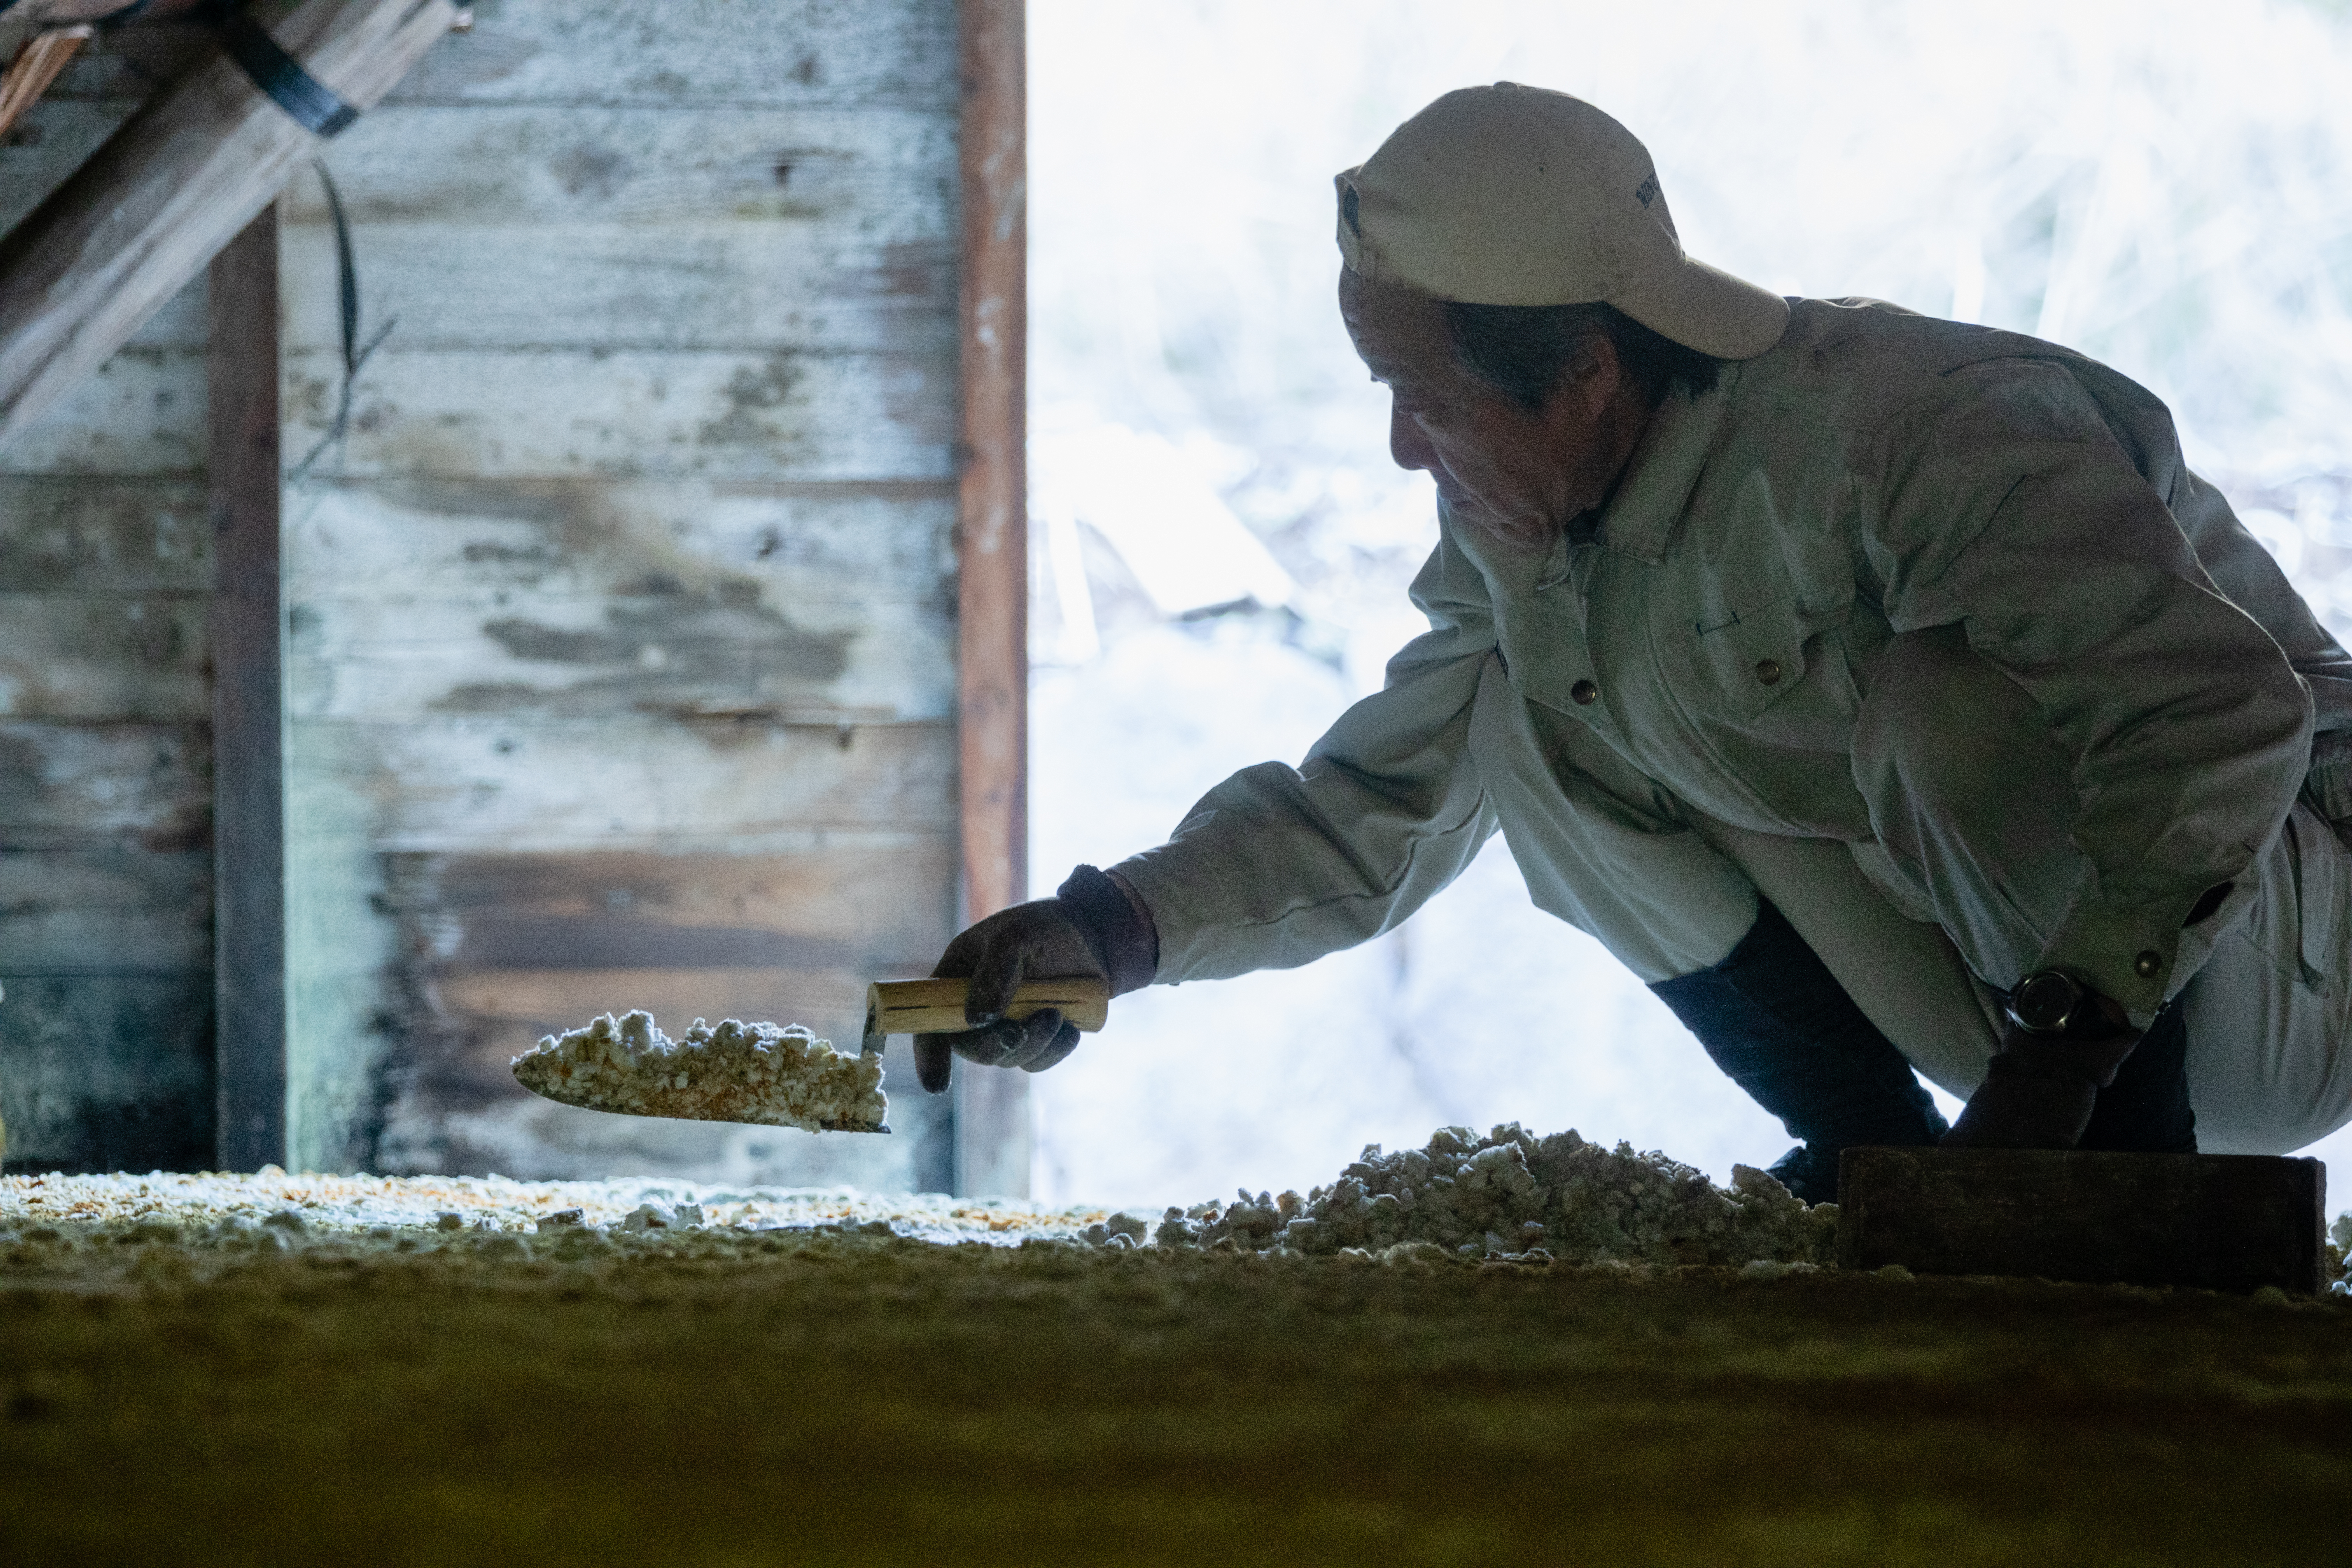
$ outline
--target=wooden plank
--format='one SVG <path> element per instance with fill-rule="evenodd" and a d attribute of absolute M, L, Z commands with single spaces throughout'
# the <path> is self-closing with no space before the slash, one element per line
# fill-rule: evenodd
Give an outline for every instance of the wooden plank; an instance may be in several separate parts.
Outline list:
<path fill-rule="evenodd" d="M 34 105 L 92 34 L 88 26 L 55 26 L 36 35 L 13 50 L 0 46 L 0 135 L 5 135 Z"/>
<path fill-rule="evenodd" d="M 278 226 L 274 206 L 267 208 L 213 260 L 210 271 L 210 488 L 216 574 L 212 606 L 213 716 L 215 752 L 216 1094 L 219 1169 L 249 1170 L 287 1159 L 287 1060 L 283 697 L 278 367 Z"/>
<path fill-rule="evenodd" d="M 613 0 L 508 0 L 479 11 L 475 27 L 449 48 L 436 52 L 391 95 L 391 101 L 565 106 L 688 104 L 743 109 L 794 105 L 927 107 L 952 100 L 957 63 L 954 13 L 943 0 L 866 0 L 847 5 L 828 0 L 768 0 L 749 15 L 740 0 L 662 0 L 658 6 Z"/>
<path fill-rule="evenodd" d="M 0 711 L 15 718 L 181 720 L 204 718 L 211 711 L 206 600 L 198 596 L 0 595 Z"/>
<path fill-rule="evenodd" d="M 751 855 L 625 852 L 401 856 L 385 900 L 401 911 L 428 908 L 446 922 L 435 949 L 453 967 L 492 969 L 790 967 L 863 970 L 923 961 L 950 933 L 953 843 L 946 834 L 882 833 L 829 838 L 790 852 Z"/>
<path fill-rule="evenodd" d="M 361 375 L 344 449 L 322 461 L 322 477 L 414 479 L 679 479 L 741 483 L 904 483 L 953 479 L 954 384 L 943 357 L 717 351 L 679 353 L 640 351 L 396 352 L 397 332 Z M 201 473 L 205 448 L 203 353 L 135 349 L 119 353 L 77 386 L 0 458 L 0 473 L 155 475 Z M 320 348 L 285 355 L 286 450 L 305 456 L 331 426 L 343 374 L 339 354 Z"/>
<path fill-rule="evenodd" d="M 0 477 L 0 595 L 109 594 L 131 597 L 209 593 L 213 579 L 207 493 L 205 484 L 184 479 Z"/>
<path fill-rule="evenodd" d="M 66 392 L 42 417 L 0 454 L 0 471 L 8 474 L 102 477 L 203 475 L 207 435 L 205 409 L 205 359 L 201 348 L 163 349 L 131 347 L 119 352 Z"/>
<path fill-rule="evenodd" d="M 210 849 L 212 839 L 212 752 L 209 723 L 75 723 L 0 721 L 0 849 L 132 847 L 159 851 Z"/>
<path fill-rule="evenodd" d="M 91 159 L 0 243 L 0 272 L 12 285 L 0 298 L 0 448 L 5 448 L 129 340 L 132 332 L 266 206 L 317 139 L 267 98 L 226 55 L 215 53 L 142 107 Z M 278 40 L 321 82 L 355 107 L 368 108 L 446 32 L 456 13 L 446 0 L 309 0 L 274 28 Z"/>
<path fill-rule="evenodd" d="M 483 718 L 363 725 L 325 721 L 305 722 L 291 736 L 292 769 L 309 787 L 334 789 L 369 806 L 372 843 L 378 850 L 635 849 L 757 853 L 801 843 L 809 833 L 955 830 L 955 732 L 941 722 L 857 727 L 844 734 L 833 726 L 796 727 L 754 720 L 706 721 L 630 715 L 584 719 Z"/>
<path fill-rule="evenodd" d="M 0 962 L 7 1002 L 0 1009 L 0 1047 L 8 1067 L 0 1082 L 0 1114 L 6 1120 L 8 1170 L 130 1171 L 203 1169 L 213 1160 L 211 976 L 209 967 L 175 973 L 38 975 L 18 973 Z"/>
<path fill-rule="evenodd" d="M 870 237 L 847 220 L 823 226 L 705 214 L 638 223 L 520 223 L 464 225 L 461 238 L 444 222 L 378 223 L 353 228 L 370 321 L 399 321 L 384 352 L 625 349 L 723 353 L 746 350 L 946 355 L 954 347 L 954 252 L 949 239 Z M 339 329 L 336 261 L 331 229 L 314 224 L 288 231 L 289 350 L 310 353 L 335 347 Z"/>
<path fill-rule="evenodd" d="M 694 102 L 650 107 L 384 104 L 335 140 L 328 158 L 344 195 L 347 216 L 363 237 L 382 226 L 465 227 L 488 233 L 546 226 L 650 226 L 723 220 L 752 228 L 782 228 L 824 247 L 937 245 L 952 259 L 958 234 L 954 192 L 958 121 L 951 92 L 917 106 L 747 108 Z M 299 176 L 288 186 L 280 216 L 290 230 L 331 221 L 318 181 Z"/>
<path fill-rule="evenodd" d="M 954 509 L 943 488 L 909 494 L 719 492 L 708 486 L 532 487 L 341 484 L 314 495 L 293 522 L 291 700 L 302 718 L 433 719 L 453 713 L 589 715 L 631 711 L 858 723 L 952 718 L 953 628 L 940 608 L 951 588 L 946 545 Z"/>
<path fill-rule="evenodd" d="M 507 0 L 476 8 L 475 26 L 428 55 L 385 101 L 491 107 L 506 103 L 573 109 L 710 105 L 748 111 L 774 107 L 930 107 L 952 100 L 956 65 L 955 15 L 944 0 L 761 0 L 756 25 L 747 25 L 743 0 L 664 0 L 650 9 L 636 0 Z M 170 25 L 131 27 L 104 36 L 72 64 L 48 97 L 137 101 L 191 68 L 209 40 L 209 28 Z"/>
<path fill-rule="evenodd" d="M 132 100 L 96 101 L 74 100 L 63 89 L 53 89 L 13 131 L 0 140 L 0 235 L 8 232 L 34 210 L 115 132 L 137 106 Z"/>
<path fill-rule="evenodd" d="M 2321 1287 L 2326 1166 L 2315 1159 L 2040 1151 L 1853 1148 L 1841 1155 L 1838 1245 L 1841 1268 L 1871 1269 L 1896 1263 L 1919 1272 L 2032 1277 L 2085 1282 L 2180 1286 L 2242 1292 L 2269 1286 L 2315 1294 Z"/>
<path fill-rule="evenodd" d="M 955 393 L 944 363 L 935 356 L 719 352 L 581 351 L 405 353 L 388 343 L 360 380 L 347 449 L 328 471 L 355 477 L 691 479 L 746 481 L 929 480 L 950 477 Z M 289 449 L 325 434 L 341 379 L 340 361 L 321 350 L 288 355 Z"/>
<path fill-rule="evenodd" d="M 0 850 L 0 963 L 12 976 L 208 973 L 212 963 L 213 858 L 204 850 L 151 852 L 121 849 Z"/>
<path fill-rule="evenodd" d="M 449 713 L 579 715 L 640 711 L 732 718 L 780 716 L 803 722 L 888 722 L 943 716 L 951 700 L 952 633 L 938 621 L 936 600 L 867 601 L 855 626 L 804 626 L 767 606 L 715 605 L 681 595 L 642 595 L 618 599 L 516 595 L 510 603 L 425 601 L 408 605 L 336 600 L 307 603 L 297 710 L 303 718 L 430 719 Z M 11 624 L 0 599 L 0 627 Z"/>
<path fill-rule="evenodd" d="M 443 598 L 626 595 L 657 589 L 725 598 L 755 593 L 817 624 L 844 624 L 858 614 L 864 598 L 929 597 L 938 617 L 953 584 L 954 488 L 949 480 L 815 483 L 608 482 L 373 479 L 327 482 L 308 487 L 289 516 L 288 592 L 308 604 L 354 596 L 407 604 Z M 0 482 L 0 517 L 9 492 Z"/>
<path fill-rule="evenodd" d="M 645 1007 L 675 1031 L 698 1016 L 801 1022 L 838 1041 L 856 1036 L 868 975 L 942 943 L 949 931 L 953 841 L 947 834 L 830 839 L 781 855 L 393 855 L 380 902 L 400 923 L 398 984 L 413 1051 L 379 1135 L 444 1169 L 483 1160 L 508 1173 L 568 1168 L 583 1146 L 615 1152 L 647 1135 L 610 1119 L 540 1117 L 513 1081 L 507 1064 L 543 1035 L 576 1026 L 599 1012 Z M 946 1181 L 945 1109 L 919 1097 L 892 1119 L 901 1141 L 856 1180 L 939 1187 Z M 707 1146 L 664 1145 L 670 1163 L 709 1160 L 733 1134 L 713 1130 Z M 802 1144 L 776 1149 L 775 1161 L 805 1159 L 821 1152 Z"/>
<path fill-rule="evenodd" d="M 976 920 L 1026 897 L 1026 633 L 1025 347 L 1025 10 L 1023 0 L 960 0 L 962 88 L 960 386 L 959 675 L 961 826 L 964 847 L 963 889 L 966 915 Z M 1031 1153 L 1030 1108 L 1023 1074 L 966 1070 L 957 1074 L 957 1192 L 1027 1195 Z"/>

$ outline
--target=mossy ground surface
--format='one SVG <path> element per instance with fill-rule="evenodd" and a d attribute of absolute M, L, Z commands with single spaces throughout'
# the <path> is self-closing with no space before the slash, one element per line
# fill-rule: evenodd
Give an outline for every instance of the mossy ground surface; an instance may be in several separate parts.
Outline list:
<path fill-rule="evenodd" d="M 2029 1284 L 1569 1268 L 970 1246 L 806 1233 L 577 1247 L 533 1258 L 460 1242 L 405 1254 L 320 1244 L 289 1254 L 199 1255 L 168 1242 L 20 1243 L 0 1253 L 0 1560 L 12 1563 L 1590 1563 L 1616 1564 L 2338 1563 L 2352 1485 L 2352 1312 L 2341 1305 Z"/>

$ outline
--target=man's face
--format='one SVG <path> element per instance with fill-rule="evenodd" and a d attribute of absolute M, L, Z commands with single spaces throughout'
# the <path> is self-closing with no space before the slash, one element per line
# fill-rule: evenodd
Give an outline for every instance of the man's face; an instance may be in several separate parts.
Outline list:
<path fill-rule="evenodd" d="M 1647 411 L 1603 336 L 1581 348 L 1542 409 L 1532 412 L 1472 376 L 1456 363 L 1445 333 L 1443 305 L 1431 298 L 1343 271 L 1340 290 L 1341 312 L 1358 353 L 1392 398 L 1390 437 L 1392 458 L 1402 468 L 1430 471 L 1443 498 L 1457 517 L 1518 548 L 1547 549 L 1570 519 L 1600 504 L 1638 437 Z"/>

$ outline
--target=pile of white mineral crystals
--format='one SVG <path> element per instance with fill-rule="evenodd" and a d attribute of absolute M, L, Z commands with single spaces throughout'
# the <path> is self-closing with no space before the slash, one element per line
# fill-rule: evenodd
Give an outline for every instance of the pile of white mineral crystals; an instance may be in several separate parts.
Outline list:
<path fill-rule="evenodd" d="M 1132 1221 L 1122 1244 L 1116 1221 L 1087 1233 L 1098 1244 L 1294 1250 L 1316 1255 L 1356 1250 L 1401 1258 L 1447 1253 L 1591 1263 L 1824 1266 L 1833 1262 L 1836 1207 L 1805 1205 L 1769 1173 L 1736 1165 L 1730 1191 L 1717 1188 L 1704 1173 L 1622 1142 L 1612 1152 L 1570 1131 L 1538 1138 L 1509 1122 L 1481 1137 L 1463 1127 L 1440 1129 L 1423 1149 L 1388 1153 L 1370 1144 L 1329 1188 L 1317 1187 L 1307 1196 L 1241 1193 L 1234 1203 L 1170 1209 L 1155 1228 Z"/>
<path fill-rule="evenodd" d="M 662 1034 L 649 1013 L 635 1010 L 617 1019 L 607 1013 L 583 1028 L 543 1038 L 536 1048 L 513 1059 L 514 1075 L 527 1089 L 564 1104 L 624 1114 L 795 1127 L 814 1131 L 886 1131 L 881 1058 L 843 1053 L 803 1026 L 725 1020 L 714 1029 L 698 1017 L 681 1040 Z"/>

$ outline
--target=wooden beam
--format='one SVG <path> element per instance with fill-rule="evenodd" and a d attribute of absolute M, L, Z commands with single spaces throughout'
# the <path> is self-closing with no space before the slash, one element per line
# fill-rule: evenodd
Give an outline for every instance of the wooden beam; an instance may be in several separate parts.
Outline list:
<path fill-rule="evenodd" d="M 150 23 L 173 17 L 196 8 L 207 0 L 147 0 L 146 4 L 132 7 L 128 0 L 16 0 L 16 4 L 0 7 L 10 22 L 24 21 L 51 27 L 78 23 L 101 23 L 120 18 L 123 22 Z"/>
<path fill-rule="evenodd" d="M 960 777 L 964 916 L 975 920 L 1025 899 L 1026 826 L 1025 159 L 1024 0 L 961 0 L 961 47 L 959 614 Z M 1029 1187 L 1030 1118 L 1026 1077 L 1021 1073 L 965 1069 L 956 1079 L 957 1192 L 1025 1196 Z"/>
<path fill-rule="evenodd" d="M 237 65 L 215 47 L 184 77 L 158 93 L 40 206 L 0 241 L 0 450 L 5 450 L 76 384 L 110 356 L 264 207 L 320 141 L 261 92 Z M 309 0 L 271 30 L 279 45 L 351 106 L 371 108 L 449 29 L 458 14 L 448 0 Z"/>
<path fill-rule="evenodd" d="M 0 74 L 0 134 L 5 134 L 44 93 L 94 30 L 87 25 L 58 27 L 34 36 L 18 48 Z"/>
<path fill-rule="evenodd" d="M 214 259 L 209 271 L 209 484 L 215 563 L 211 638 L 214 668 L 216 1138 L 220 1169 L 250 1170 L 287 1160 L 287 1059 L 280 501 L 279 320 L 277 208 L 273 203 Z"/>

